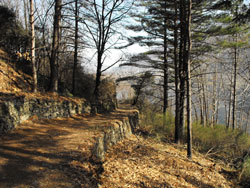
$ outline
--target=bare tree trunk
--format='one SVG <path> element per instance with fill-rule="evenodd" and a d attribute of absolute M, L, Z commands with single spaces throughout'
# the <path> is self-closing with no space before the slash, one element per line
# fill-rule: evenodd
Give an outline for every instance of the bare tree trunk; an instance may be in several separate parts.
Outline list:
<path fill-rule="evenodd" d="M 187 157 L 191 159 L 192 157 L 192 108 L 191 99 L 192 95 L 191 86 L 191 60 L 190 55 L 192 47 L 191 34 L 191 14 L 192 4 L 192 0 L 189 0 L 188 3 L 188 16 L 187 30 L 188 46 L 187 55 L 187 59 L 186 64 L 187 62 L 187 78 L 186 82 L 187 86 Z"/>
<path fill-rule="evenodd" d="M 194 100 L 191 100 L 193 109 L 194 109 L 195 119 L 196 122 L 200 121 L 199 120 L 197 110 L 197 108 L 193 101 Z"/>
<path fill-rule="evenodd" d="M 219 88 L 217 93 L 218 99 L 216 109 L 216 116 L 215 123 L 218 124 L 219 109 L 220 104 L 220 100 L 219 96 L 221 95 L 221 91 L 220 88 L 222 88 L 222 81 L 219 82 L 219 87 L 217 88 Z"/>
<path fill-rule="evenodd" d="M 168 76 L 168 71 L 167 50 L 168 45 L 167 42 L 167 18 L 164 14 L 164 81 L 163 88 L 164 92 L 163 101 L 163 126 L 165 126 L 166 120 L 166 114 L 168 106 L 169 106 L 168 101 L 168 81 L 169 83 Z M 166 15 L 167 8 L 166 2 L 165 0 L 165 13 Z"/>
<path fill-rule="evenodd" d="M 202 100 L 203 105 L 203 109 L 204 121 L 204 126 L 207 126 L 209 124 L 208 121 L 208 117 L 209 117 L 208 113 L 208 109 L 207 105 L 208 106 L 207 102 L 206 91 L 207 91 L 205 85 L 205 81 L 203 77 L 204 77 L 203 75 L 201 80 L 202 80 L 201 84 L 202 84 L 201 88 L 202 86 L 202 93 L 203 97 L 202 95 L 203 101 Z"/>
<path fill-rule="evenodd" d="M 228 128 L 227 125 L 227 121 L 228 117 L 226 116 L 228 116 L 227 107 L 227 100 L 225 96 L 223 101 L 224 107 L 224 111 L 225 113 L 224 122 L 227 128 Z M 220 83 L 221 85 L 220 89 L 221 87 L 223 92 L 224 90 L 224 94 L 226 90 L 225 85 L 225 84 L 222 80 Z M 220 74 L 220 79 L 223 80 L 223 76 L 224 75 Z"/>
<path fill-rule="evenodd" d="M 178 126 L 176 130 L 175 139 L 176 143 L 179 143 L 183 141 L 184 121 L 184 113 L 185 93 L 185 78 L 186 80 L 184 63 L 185 57 L 184 59 L 185 53 L 185 47 L 186 43 L 185 38 L 185 13 L 184 11 L 185 7 L 184 0 L 181 0 L 179 3 L 179 9 L 180 29 L 180 34 L 179 53 L 179 64 L 178 68 L 179 76 L 178 74 L 180 87 L 179 94 L 179 106 L 178 112 L 179 110 L 179 122 Z"/>
<path fill-rule="evenodd" d="M 233 91 L 233 98 L 232 113 L 232 129 L 238 128 L 235 126 L 237 126 L 236 123 L 236 96 L 237 80 L 237 66 L 238 60 L 237 55 L 238 57 L 238 52 L 237 47 L 234 47 L 234 76 Z M 238 42 L 237 39 L 237 33 L 235 37 L 235 41 L 236 43 Z"/>
<path fill-rule="evenodd" d="M 99 92 L 99 88 L 101 81 L 101 75 L 102 71 L 101 73 L 102 65 L 102 57 L 103 53 L 99 52 L 98 51 L 97 64 L 96 79 L 94 94 L 95 98 L 95 103 L 97 104 L 99 101 L 99 97 L 100 93 Z"/>
<path fill-rule="evenodd" d="M 224 105 L 225 111 L 225 121 L 227 129 L 229 128 L 228 123 L 228 113 L 227 108 L 228 110 L 226 100 Z"/>
<path fill-rule="evenodd" d="M 61 8 L 62 0 L 56 0 L 55 5 L 54 25 L 53 36 L 52 49 L 50 61 L 51 74 L 50 81 L 50 91 L 54 92 L 58 92 L 58 64 L 57 60 L 59 51 L 60 35 L 60 28 L 61 12 Z"/>
<path fill-rule="evenodd" d="M 26 0 L 23 0 L 24 16 L 25 29 L 27 32 L 28 28 L 28 24 L 27 13 L 28 12 L 27 8 L 27 4 Z"/>
<path fill-rule="evenodd" d="M 227 122 L 227 128 L 229 128 L 231 123 L 231 115 L 232 107 L 231 109 L 232 103 L 232 88 L 233 78 L 231 78 L 230 89 L 229 101 L 228 114 L 227 119 L 228 117 Z"/>
<path fill-rule="evenodd" d="M 168 106 L 168 69 L 167 54 L 167 29 L 165 24 L 164 28 L 165 32 L 164 30 L 164 87 L 163 85 L 164 93 L 164 99 L 163 110 L 163 114 L 165 114 L 167 110 Z M 165 20 L 166 22 L 166 19 Z"/>
<path fill-rule="evenodd" d="M 243 110 L 246 100 L 246 96 L 244 95 L 241 106 L 240 113 L 239 121 L 238 126 L 242 131 L 243 129 L 243 121 L 244 117 L 245 113 L 244 115 L 244 110 Z"/>
<path fill-rule="evenodd" d="M 34 13 L 34 7 L 33 0 L 30 0 L 30 19 L 31 35 L 31 39 L 32 37 L 31 44 L 31 59 L 33 71 L 33 82 L 34 86 L 33 91 L 36 92 L 37 92 L 37 70 L 36 66 L 35 51 L 35 30 Z"/>
<path fill-rule="evenodd" d="M 78 24 L 79 20 L 78 15 L 78 0 L 75 0 L 75 38 L 74 55 L 74 61 L 73 70 L 72 87 L 72 94 L 75 94 L 76 78 L 76 72 L 78 61 L 78 37 L 79 39 L 78 34 L 78 29 L 79 31 Z"/>
<path fill-rule="evenodd" d="M 180 22 L 181 26 L 180 37 L 180 50 L 179 57 L 180 81 L 180 124 L 179 131 L 180 139 L 183 144 L 184 140 L 184 136 L 185 118 L 185 107 L 186 87 L 186 57 L 187 59 L 186 52 L 187 43 L 186 32 L 187 32 L 186 29 L 186 4 L 185 0 L 181 0 L 180 3 Z"/>
<path fill-rule="evenodd" d="M 178 57 L 177 53 L 178 43 L 178 28 L 177 23 L 178 15 L 177 6 L 177 2 L 175 2 L 175 18 L 174 23 L 175 27 L 174 32 L 174 55 L 175 73 L 175 142 L 178 143 L 180 142 L 179 130 L 180 122 L 180 94 L 179 89 L 180 91 L 179 80 L 179 72 Z"/>
<path fill-rule="evenodd" d="M 210 123 L 210 119 L 211 115 L 210 117 L 209 102 L 208 90 L 208 86 L 207 82 L 208 83 L 207 79 L 207 75 L 205 75 L 204 80 L 204 94 L 205 98 L 204 96 L 205 104 L 205 110 L 206 108 L 205 113 L 206 121 L 206 125 L 210 126 L 211 125 Z"/>
<path fill-rule="evenodd" d="M 213 127 L 216 123 L 215 124 L 216 119 L 217 103 L 217 64 L 215 64 L 215 73 L 213 77 L 213 90 L 212 105 L 212 117 L 211 126 Z"/>
<path fill-rule="evenodd" d="M 203 92 L 201 84 L 201 79 L 198 79 L 199 84 L 198 82 L 199 97 L 200 111 L 200 121 L 201 125 L 205 126 L 204 125 L 204 117 L 203 102 Z"/>
<path fill-rule="evenodd" d="M 185 85 L 186 81 L 185 54 L 185 48 L 187 43 L 186 36 L 185 16 L 185 0 L 181 0 L 180 3 L 180 22 L 181 26 L 180 39 L 180 47 L 179 52 L 180 50 L 179 57 L 179 66 L 180 72 L 179 70 L 180 84 L 180 122 L 179 131 L 180 139 L 183 143 L 184 132 L 185 118 L 185 96 L 186 92 Z"/>

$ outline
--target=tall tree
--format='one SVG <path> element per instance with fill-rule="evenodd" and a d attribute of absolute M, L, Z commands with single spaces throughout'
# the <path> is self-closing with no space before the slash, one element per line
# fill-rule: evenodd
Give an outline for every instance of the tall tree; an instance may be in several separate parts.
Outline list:
<path fill-rule="evenodd" d="M 172 20 L 174 13 L 173 9 L 174 1 L 156 0 L 148 0 L 144 1 L 138 1 L 136 4 L 140 10 L 143 6 L 144 12 L 137 12 L 132 14 L 133 17 L 138 19 L 139 24 L 129 26 L 129 29 L 136 32 L 141 31 L 146 32 L 148 36 L 143 35 L 134 37 L 130 39 L 132 44 L 134 43 L 138 43 L 143 46 L 146 46 L 150 49 L 145 53 L 143 53 L 130 59 L 130 63 L 125 63 L 125 65 L 137 66 L 138 67 L 145 68 L 145 71 L 151 70 L 153 74 L 160 78 L 161 82 L 162 91 L 162 110 L 164 117 L 168 107 L 170 82 L 171 72 L 170 70 L 174 68 L 173 63 L 173 58 L 170 53 L 173 41 L 172 39 L 173 31 L 173 27 Z"/>
<path fill-rule="evenodd" d="M 35 29 L 34 12 L 34 4 L 33 0 L 30 0 L 30 20 L 31 36 L 31 58 L 33 73 L 33 82 L 34 86 L 33 91 L 36 92 L 37 92 L 37 70 L 36 66 L 35 49 Z"/>
<path fill-rule="evenodd" d="M 179 89 L 179 100 L 178 98 L 179 106 L 178 104 L 179 118 L 178 125 L 174 125 L 176 126 L 175 140 L 176 143 L 179 143 L 184 140 L 182 140 L 184 131 L 183 132 L 184 126 L 184 114 L 185 98 L 186 89 L 185 91 L 186 72 L 185 68 L 186 52 L 187 42 L 186 33 L 186 16 L 185 18 L 186 10 L 186 5 L 185 0 L 180 0 L 179 3 L 179 20 L 180 24 L 179 45 L 179 51 L 178 58 L 179 56 L 178 63 L 178 71 L 179 73 L 178 78 L 180 86 Z"/>
<path fill-rule="evenodd" d="M 57 60 L 59 51 L 60 37 L 60 30 L 61 20 L 61 16 L 62 0 L 56 0 L 55 3 L 54 23 L 53 27 L 52 52 L 51 50 L 50 65 L 51 72 L 50 81 L 50 86 L 49 90 L 52 92 L 58 92 L 58 64 Z"/>
<path fill-rule="evenodd" d="M 174 18 L 174 56 L 174 61 L 175 79 L 175 142 L 178 143 L 180 142 L 180 133 L 179 129 L 180 125 L 180 103 L 179 99 L 180 95 L 179 75 L 179 71 L 178 56 L 178 32 L 179 28 L 178 23 L 178 3 L 177 0 L 174 4 L 175 13 Z"/>
<path fill-rule="evenodd" d="M 238 65 L 240 62 L 240 49 L 248 45 L 248 41 L 244 35 L 246 35 L 247 27 L 244 23 L 239 23 L 239 14 L 245 9 L 245 5 L 243 4 L 243 0 L 234 0 L 229 2 L 219 1 L 219 3 L 215 5 L 215 8 L 224 11 L 226 15 L 219 19 L 221 25 L 222 23 L 222 28 L 219 32 L 227 39 L 223 39 L 218 42 L 221 47 L 227 50 L 231 57 L 232 61 L 232 68 L 231 75 L 232 75 L 229 94 L 229 101 L 227 127 L 231 125 L 234 130 L 237 126 L 236 120 L 237 118 L 237 91 Z"/>
<path fill-rule="evenodd" d="M 75 21 L 75 31 L 74 48 L 74 62 L 73 67 L 72 84 L 72 93 L 75 94 L 76 78 L 76 72 L 78 61 L 78 49 L 79 43 L 78 45 L 79 32 L 78 34 L 79 30 L 79 15 L 78 0 L 75 0 L 75 16 L 74 14 L 75 18 L 74 17 Z"/>
<path fill-rule="evenodd" d="M 191 16 L 192 4 L 192 0 L 188 0 L 187 19 L 187 32 L 186 32 L 188 44 L 187 53 L 187 58 L 186 62 L 187 70 L 187 76 L 186 80 L 187 88 L 187 154 L 188 158 L 192 158 L 192 110 L 191 99 L 192 95 L 191 82 L 191 60 L 190 55 L 192 47 L 191 34 Z"/>
<path fill-rule="evenodd" d="M 168 56 L 167 52 L 168 50 L 168 31 L 167 24 L 168 20 L 167 15 L 167 2 L 165 1 L 163 6 L 164 8 L 164 20 L 163 24 L 164 32 L 163 37 L 164 45 L 163 43 L 164 53 L 163 57 L 164 59 L 164 64 L 163 68 L 164 76 L 163 74 L 164 79 L 163 88 L 164 92 L 163 99 L 163 106 L 164 122 L 165 122 L 166 113 L 168 106 L 168 93 L 169 87 L 168 89 L 169 83 L 169 72 L 168 59 L 167 55 Z"/>
<path fill-rule="evenodd" d="M 103 65 L 105 64 L 106 57 L 105 53 L 116 45 L 115 41 L 112 42 L 112 38 L 119 34 L 115 27 L 121 20 L 125 18 L 126 15 L 133 5 L 133 1 L 113 0 L 114 1 L 106 0 L 97 1 L 95 0 L 91 0 L 87 2 L 88 4 L 85 15 L 89 19 L 82 20 L 85 25 L 94 44 L 94 48 L 96 49 L 97 62 L 96 75 L 96 80 L 94 92 L 95 101 L 98 105 L 99 99 L 99 85 L 100 87 L 102 73 L 107 70 L 107 68 L 103 69 Z M 119 60 L 111 64 L 114 65 L 119 62 Z M 111 66 L 107 67 L 110 68 Z"/>

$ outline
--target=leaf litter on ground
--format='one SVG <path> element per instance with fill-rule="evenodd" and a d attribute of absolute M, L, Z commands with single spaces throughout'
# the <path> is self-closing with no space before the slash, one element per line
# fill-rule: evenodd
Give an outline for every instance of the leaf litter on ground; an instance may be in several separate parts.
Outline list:
<path fill-rule="evenodd" d="M 99 187 L 102 188 L 111 188 L 140 187 L 147 188 L 158 187 L 175 188 L 184 187 L 189 188 L 193 187 L 206 188 L 226 188 L 237 187 L 236 183 L 229 180 L 224 177 L 221 172 L 222 166 L 213 162 L 214 161 L 208 159 L 203 155 L 198 153 L 194 155 L 192 160 L 189 160 L 186 156 L 185 148 L 181 148 L 174 144 L 168 144 L 157 142 L 156 140 L 147 138 L 147 139 L 134 135 L 129 138 L 121 142 L 109 149 L 106 155 L 106 160 L 103 165 L 104 171 L 100 178 L 101 183 Z"/>

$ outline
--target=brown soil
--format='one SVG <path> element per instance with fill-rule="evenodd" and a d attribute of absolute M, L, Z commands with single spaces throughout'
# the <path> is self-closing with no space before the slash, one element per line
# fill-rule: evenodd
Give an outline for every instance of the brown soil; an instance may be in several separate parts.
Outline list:
<path fill-rule="evenodd" d="M 122 110 L 118 110 L 118 111 L 108 115 L 99 115 L 93 116 L 89 115 L 75 116 L 71 118 L 61 118 L 50 120 L 40 120 L 34 118 L 23 123 L 15 130 L 8 134 L 1 137 L 0 140 L 0 188 L 57 188 L 62 187 L 66 188 L 89 187 L 97 187 L 97 175 L 100 165 L 91 163 L 91 150 L 96 138 L 100 133 L 101 130 L 110 125 L 110 122 L 125 117 L 126 112 Z"/>

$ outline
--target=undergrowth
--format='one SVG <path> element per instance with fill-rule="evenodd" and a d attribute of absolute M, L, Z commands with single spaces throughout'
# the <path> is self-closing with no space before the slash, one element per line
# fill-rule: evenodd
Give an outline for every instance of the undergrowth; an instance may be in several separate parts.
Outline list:
<path fill-rule="evenodd" d="M 157 113 L 147 110 L 149 111 L 145 111 L 142 115 L 141 122 L 141 128 L 146 131 L 151 135 L 155 137 L 159 140 L 162 141 L 168 139 L 166 140 L 171 140 L 174 136 L 174 117 L 172 113 L 168 111 L 164 117 L 162 113 Z"/>
<path fill-rule="evenodd" d="M 250 185 L 250 138 L 248 134 L 246 134 L 239 130 L 234 130 L 228 129 L 223 125 L 217 125 L 213 127 L 205 127 L 200 124 L 195 122 L 193 125 L 192 138 L 193 136 L 193 148 L 198 151 L 209 157 L 225 162 L 229 166 L 237 169 L 238 173 L 238 179 L 243 187 L 246 187 Z M 175 128 L 174 123 L 174 116 L 169 110 L 164 117 L 162 113 L 157 113 L 151 110 L 144 110 L 142 115 L 141 128 L 145 133 L 146 131 L 149 136 L 152 136 L 161 141 L 165 141 L 169 142 L 174 140 L 174 132 Z M 185 143 L 186 138 L 183 138 Z M 186 133 L 183 134 L 186 135 Z"/>

